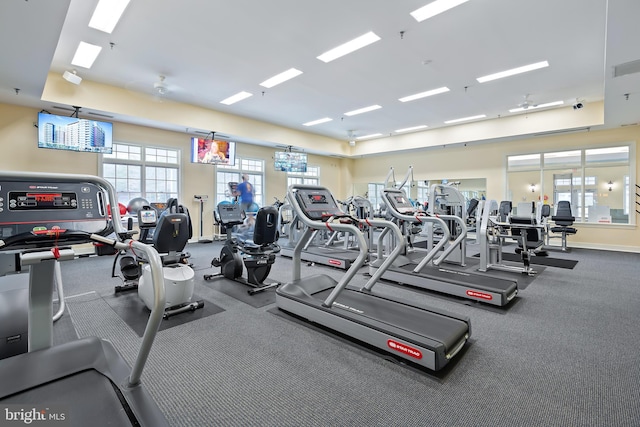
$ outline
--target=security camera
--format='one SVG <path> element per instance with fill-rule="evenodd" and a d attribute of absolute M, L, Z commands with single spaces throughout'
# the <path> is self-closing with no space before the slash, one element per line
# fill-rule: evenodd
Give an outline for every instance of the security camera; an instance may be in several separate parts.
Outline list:
<path fill-rule="evenodd" d="M 585 106 L 584 105 L 582 102 L 576 102 L 573 106 L 573 108 L 574 110 L 581 109 Z"/>

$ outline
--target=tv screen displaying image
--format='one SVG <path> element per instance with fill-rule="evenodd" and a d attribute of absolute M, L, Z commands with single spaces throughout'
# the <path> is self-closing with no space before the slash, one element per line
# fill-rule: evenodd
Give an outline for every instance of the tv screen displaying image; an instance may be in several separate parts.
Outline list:
<path fill-rule="evenodd" d="M 235 166 L 235 142 L 197 138 L 195 137 L 191 139 L 191 162 L 194 163 L 213 164 Z"/>
<path fill-rule="evenodd" d="M 113 141 L 113 123 L 70 117 L 53 115 L 42 112 L 38 114 L 38 147 L 42 148 L 57 149 L 75 151 L 112 154 Z"/>
<path fill-rule="evenodd" d="M 274 160 L 275 166 L 275 171 L 294 172 L 307 172 L 307 153 L 279 152 L 275 152 Z"/>

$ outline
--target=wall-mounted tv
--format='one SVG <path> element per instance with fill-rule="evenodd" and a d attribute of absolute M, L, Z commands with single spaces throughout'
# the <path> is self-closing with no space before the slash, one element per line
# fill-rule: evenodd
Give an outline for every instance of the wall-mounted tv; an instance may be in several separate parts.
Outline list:
<path fill-rule="evenodd" d="M 40 112 L 38 115 L 38 147 L 43 148 L 57 149 L 75 151 L 112 154 L 113 141 L 113 127 L 112 123 L 72 117 L 52 115 Z"/>
<path fill-rule="evenodd" d="M 235 166 L 235 142 L 209 139 L 193 137 L 191 140 L 191 162 L 194 163 L 213 164 Z"/>
<path fill-rule="evenodd" d="M 307 172 L 307 153 L 283 152 L 275 152 L 274 161 L 276 171 L 293 172 Z"/>

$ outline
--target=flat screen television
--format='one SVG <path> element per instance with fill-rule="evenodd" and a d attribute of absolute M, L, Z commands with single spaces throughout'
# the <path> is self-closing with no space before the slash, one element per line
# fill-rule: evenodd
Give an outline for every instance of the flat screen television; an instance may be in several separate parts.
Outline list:
<path fill-rule="evenodd" d="M 113 142 L 113 127 L 112 123 L 66 116 L 59 116 L 40 112 L 38 115 L 38 148 L 60 149 L 63 150 L 111 154 Z"/>
<path fill-rule="evenodd" d="M 275 152 L 274 161 L 276 171 L 293 172 L 307 172 L 307 153 L 281 152 Z"/>
<path fill-rule="evenodd" d="M 191 140 L 191 162 L 194 163 L 213 164 L 235 166 L 235 142 L 193 137 Z"/>

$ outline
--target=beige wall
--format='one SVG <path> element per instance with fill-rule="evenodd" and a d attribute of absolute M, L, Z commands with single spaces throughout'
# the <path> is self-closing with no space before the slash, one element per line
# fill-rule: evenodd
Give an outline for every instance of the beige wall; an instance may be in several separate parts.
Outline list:
<path fill-rule="evenodd" d="M 0 104 L 0 146 L 4 152 L 0 159 L 0 170 L 74 173 L 100 175 L 100 155 L 93 153 L 70 152 L 37 148 L 37 128 L 33 125 L 37 120 L 38 110 L 12 105 Z M 115 141 L 156 146 L 176 147 L 182 150 L 182 174 L 181 185 L 182 203 L 189 208 L 194 222 L 194 236 L 199 236 L 199 204 L 194 201 L 193 195 L 205 194 L 210 197 L 203 210 L 203 235 L 211 236 L 213 232 L 213 217 L 215 186 L 215 168 L 210 165 L 194 164 L 190 163 L 190 135 L 147 127 L 121 123 L 114 123 L 113 132 Z M 286 174 L 275 171 L 273 158 L 274 148 L 247 144 L 237 144 L 237 155 L 241 158 L 265 159 L 265 203 L 272 203 L 275 196 L 282 200 L 286 192 Z M 350 180 L 350 174 L 342 164 L 351 160 L 332 157 L 309 155 L 309 164 L 321 167 L 322 184 L 334 190 L 339 198 L 347 194 L 344 190 Z"/>
<path fill-rule="evenodd" d="M 472 144 L 424 149 L 347 159 L 330 156 L 309 155 L 309 163 L 321 167 L 321 184 L 333 190 L 339 199 L 355 194 L 355 189 L 369 182 L 382 182 L 391 166 L 395 168 L 396 178 L 401 179 L 409 166 L 414 166 L 414 180 L 463 179 L 486 178 L 487 198 L 502 199 L 506 197 L 506 156 L 510 155 L 614 144 L 640 140 L 640 126 L 610 130 L 583 132 L 496 143 Z M 99 174 L 99 155 L 90 153 L 72 153 L 37 148 L 37 129 L 33 126 L 38 117 L 36 109 L 0 104 L 0 145 L 5 153 L 0 158 L 0 169 L 15 170 Z M 204 209 L 204 236 L 212 235 L 214 183 L 214 167 L 189 163 L 189 134 L 121 123 L 114 123 L 114 138 L 118 141 L 150 145 L 178 147 L 182 149 L 182 187 L 183 203 L 190 208 L 193 216 L 197 217 L 198 206 L 191 197 L 196 194 L 207 194 L 210 198 Z M 578 225 L 579 233 L 570 239 L 577 246 L 640 251 L 640 232 L 636 225 L 618 226 L 590 225 Z M 274 196 L 282 199 L 286 190 L 286 174 L 273 170 L 273 148 L 239 143 L 237 151 L 239 157 L 265 159 L 265 202 L 270 203 Z M 194 217 L 196 228 L 193 233 L 199 236 L 199 221 Z"/>
<path fill-rule="evenodd" d="M 640 138 L 640 125 L 610 130 L 581 132 L 495 143 L 471 144 L 418 150 L 367 157 L 356 160 L 352 172 L 358 182 L 383 182 L 389 168 L 394 166 L 398 180 L 403 176 L 409 166 L 414 166 L 414 176 L 416 180 L 480 178 L 487 178 L 487 198 L 501 200 L 506 197 L 507 177 L 505 172 L 507 155 L 534 153 L 538 152 L 611 145 L 627 142 L 637 142 Z M 594 248 L 605 248 L 640 252 L 640 231 L 636 225 L 615 225 L 577 224 L 578 233 L 570 238 L 570 245 Z M 523 197 L 529 201 L 533 197 L 524 188 L 517 201 Z M 531 178 L 536 184 L 540 183 L 540 173 L 534 173 Z M 638 177 L 638 165 L 636 149 L 635 173 Z M 632 192 L 632 205 L 634 200 Z"/>

